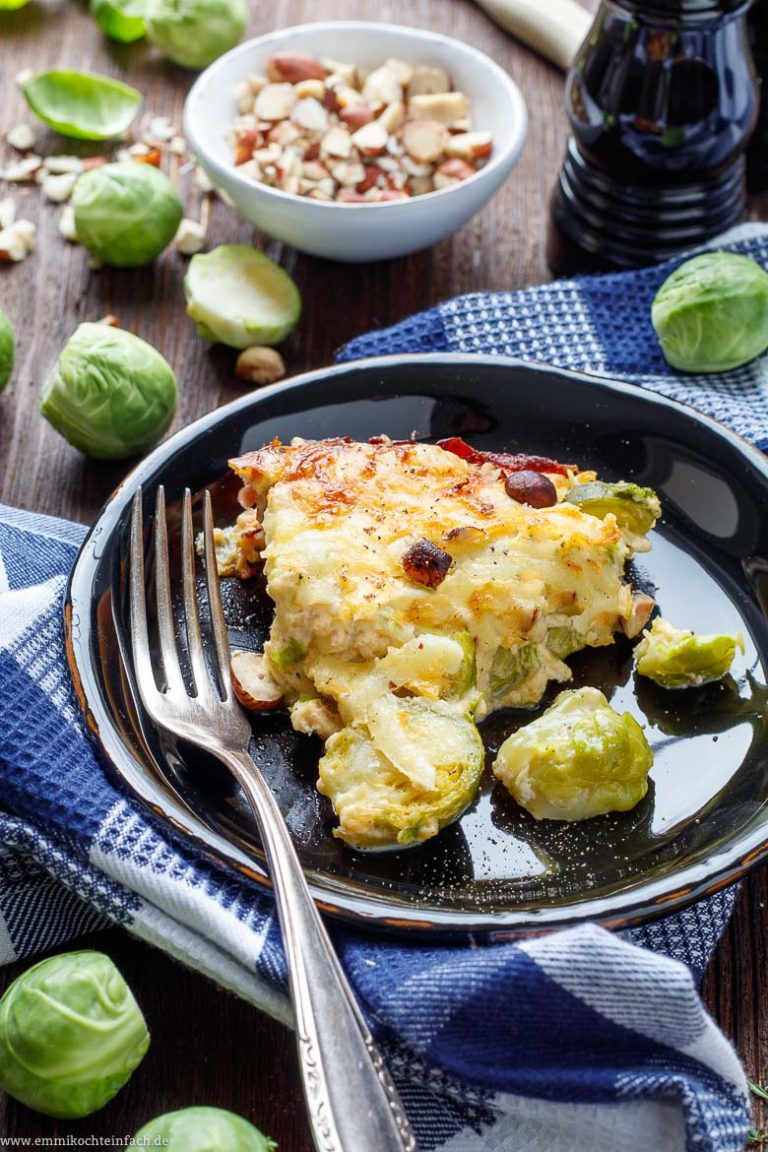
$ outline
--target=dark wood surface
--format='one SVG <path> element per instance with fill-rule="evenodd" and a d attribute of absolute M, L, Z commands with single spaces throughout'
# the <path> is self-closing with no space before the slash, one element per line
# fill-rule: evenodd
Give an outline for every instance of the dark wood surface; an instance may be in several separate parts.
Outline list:
<path fill-rule="evenodd" d="M 378 0 L 263 0 L 252 12 L 250 35 L 313 19 L 372 18 L 428 27 L 453 35 L 489 53 L 516 78 L 530 105 L 530 134 L 521 163 L 495 201 L 453 238 L 407 259 L 364 267 L 338 265 L 306 257 L 259 236 L 219 200 L 212 205 L 209 243 L 259 241 L 296 277 L 305 301 L 303 321 L 283 349 L 290 373 L 331 362 L 335 349 L 354 334 L 392 322 L 454 294 L 479 289 L 512 289 L 549 279 L 543 256 L 547 199 L 566 141 L 561 74 L 497 29 L 469 0 Z M 0 303 L 15 323 L 19 343 L 14 380 L 0 399 L 0 501 L 89 523 L 127 467 L 86 461 L 51 430 L 37 412 L 37 392 L 57 352 L 78 323 L 114 312 L 125 326 L 152 343 L 172 362 L 181 383 L 181 400 L 173 431 L 242 393 L 233 373 L 234 353 L 199 340 L 184 313 L 182 286 L 186 260 L 170 250 L 151 269 L 90 271 L 84 250 L 64 244 L 57 232 L 58 208 L 43 203 L 37 187 L 13 186 L 20 213 L 39 223 L 39 250 L 18 267 L 0 267 Z M 0 1135 L 33 1140 L 37 1135 L 128 1136 L 156 1113 L 195 1104 L 212 1104 L 240 1112 L 277 1140 L 283 1152 L 310 1152 L 311 1142 L 303 1113 L 291 1035 L 281 1026 L 117 929 L 81 941 L 114 956 L 147 1015 L 153 1038 L 151 1051 L 126 1088 L 100 1113 L 77 1123 L 54 1122 L 0 1097 Z M 138 86 L 146 96 L 145 111 L 170 116 L 177 125 L 192 75 L 159 60 L 146 46 L 120 47 L 103 40 L 78 0 L 44 1 L 0 18 L 0 141 L 14 124 L 30 120 L 13 80 L 19 69 L 59 65 L 108 72 Z M 752 1079 L 768 1074 L 768 1008 L 761 985 L 768 958 L 768 883 L 763 869 L 744 883 L 735 915 L 705 979 L 702 993 L 712 1013 L 735 1045 Z M 187 173 L 178 175 L 189 215 L 199 216 L 200 197 Z M 41 150 L 58 153 L 77 149 L 41 131 Z M 0 973 L 0 990 L 25 966 L 20 963 Z M 0 142 L 0 163 L 11 154 Z"/>

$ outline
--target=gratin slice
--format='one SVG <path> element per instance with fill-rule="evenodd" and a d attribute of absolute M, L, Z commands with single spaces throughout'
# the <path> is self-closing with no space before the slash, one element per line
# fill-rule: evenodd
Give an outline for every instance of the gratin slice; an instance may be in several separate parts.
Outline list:
<path fill-rule="evenodd" d="M 221 572 L 250 575 L 260 558 L 276 613 L 264 654 L 299 730 L 314 731 L 313 718 L 321 713 L 329 748 L 321 765 L 321 790 L 330 795 L 341 822 L 337 834 L 357 847 L 384 846 L 427 839 L 472 801 L 482 763 L 462 775 L 465 785 L 445 806 L 446 768 L 456 783 L 448 748 L 461 745 L 457 732 L 499 708 L 537 705 L 550 681 L 567 681 L 571 674 L 564 657 L 583 648 L 610 644 L 618 631 L 640 630 L 646 619 L 623 574 L 631 548 L 614 514 L 596 516 L 563 498 L 578 484 L 595 476 L 533 457 L 537 469 L 552 480 L 555 504 L 539 509 L 509 497 L 503 461 L 524 458 L 462 456 L 438 445 L 380 439 L 367 443 L 345 440 L 274 442 L 229 463 L 243 483 L 239 499 L 245 510 L 234 527 L 218 535 Z M 383 795 L 391 816 L 392 788 L 406 796 L 403 819 L 382 818 Z M 421 737 L 409 740 L 407 730 L 419 721 Z"/>

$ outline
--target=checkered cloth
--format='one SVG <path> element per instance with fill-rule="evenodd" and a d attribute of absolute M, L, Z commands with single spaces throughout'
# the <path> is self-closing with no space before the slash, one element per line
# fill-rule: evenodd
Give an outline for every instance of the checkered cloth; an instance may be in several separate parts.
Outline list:
<path fill-rule="evenodd" d="M 746 1083 L 736 1056 L 703 1009 L 695 987 L 732 909 L 735 893 L 730 889 L 663 921 L 615 936 L 593 924 L 520 943 L 451 945 L 392 941 L 331 927 L 345 969 L 384 1052 L 417 1130 L 422 1152 L 701 1152 L 741 1152 L 749 1119 Z M 213 866 L 170 835 L 107 778 L 84 731 L 67 674 L 62 637 L 62 595 L 84 528 L 0 507 L 0 806 L 0 960 L 6 962 L 66 943 L 82 932 L 112 922 L 164 950 L 282 1020 L 290 1022 L 284 959 L 271 899 L 242 878 Z M 722 377 L 679 377 L 665 368 L 647 319 L 651 298 L 668 268 L 552 284 L 519 293 L 462 297 L 386 331 L 359 338 L 341 352 L 343 359 L 386 352 L 440 350 L 498 352 L 631 380 L 700 407 L 759 444 L 768 426 L 768 370 L 764 361 Z M 749 227 L 723 241 L 768 266 L 768 230 Z"/>

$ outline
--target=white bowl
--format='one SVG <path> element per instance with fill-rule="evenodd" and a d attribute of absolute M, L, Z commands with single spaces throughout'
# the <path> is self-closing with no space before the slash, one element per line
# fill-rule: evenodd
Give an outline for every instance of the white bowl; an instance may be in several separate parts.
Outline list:
<path fill-rule="evenodd" d="M 244 43 L 221 57 L 202 73 L 189 93 L 184 110 L 184 132 L 191 148 L 211 180 L 226 192 L 242 215 L 262 230 L 304 252 L 348 263 L 390 258 L 425 248 L 457 230 L 476 214 L 506 179 L 520 155 L 527 129 L 527 111 L 519 88 L 494 61 L 466 44 L 429 31 L 400 26 L 359 21 L 313 23 L 280 30 Z M 451 75 L 455 89 L 465 92 L 471 101 L 473 129 L 492 131 L 494 149 L 486 165 L 465 181 L 442 190 L 399 201 L 362 204 L 317 201 L 284 192 L 242 176 L 235 167 L 227 137 L 236 114 L 235 86 L 253 73 L 260 73 L 274 53 L 287 51 L 334 58 L 366 68 L 374 68 L 390 56 L 415 64 L 431 64 L 443 67 Z"/>

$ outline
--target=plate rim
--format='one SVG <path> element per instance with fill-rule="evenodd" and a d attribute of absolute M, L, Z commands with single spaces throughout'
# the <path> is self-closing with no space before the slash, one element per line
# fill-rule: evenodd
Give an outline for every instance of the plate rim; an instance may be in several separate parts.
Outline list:
<path fill-rule="evenodd" d="M 103 505 L 82 542 L 67 580 L 63 603 L 66 658 L 87 732 L 108 775 L 145 813 L 195 849 L 207 861 L 271 891 L 271 885 L 265 866 L 223 835 L 205 826 L 201 817 L 184 804 L 180 796 L 172 796 L 164 808 L 140 784 L 146 773 L 122 740 L 102 696 L 90 658 L 91 615 L 90 579 L 102 535 L 112 533 L 131 501 L 136 488 L 177 453 L 232 414 L 258 406 L 273 396 L 348 374 L 414 362 L 461 368 L 484 365 L 551 374 L 608 395 L 629 395 L 654 407 L 670 410 L 724 439 L 762 475 L 768 496 L 768 457 L 738 433 L 689 405 L 623 380 L 503 355 L 453 352 L 403 353 L 351 360 L 310 370 L 242 396 L 207 413 L 162 442 L 130 470 Z M 322 873 L 304 868 L 313 897 L 323 912 L 344 923 L 401 933 L 465 939 L 473 934 L 496 940 L 514 939 L 595 922 L 609 929 L 622 929 L 664 917 L 738 881 L 768 857 L 768 821 L 762 828 L 736 838 L 727 848 L 679 871 L 673 868 L 661 878 L 601 897 L 588 896 L 564 907 L 484 912 L 385 905 L 379 898 L 356 894 Z M 127 760 L 133 764 L 129 772 L 122 765 Z"/>

